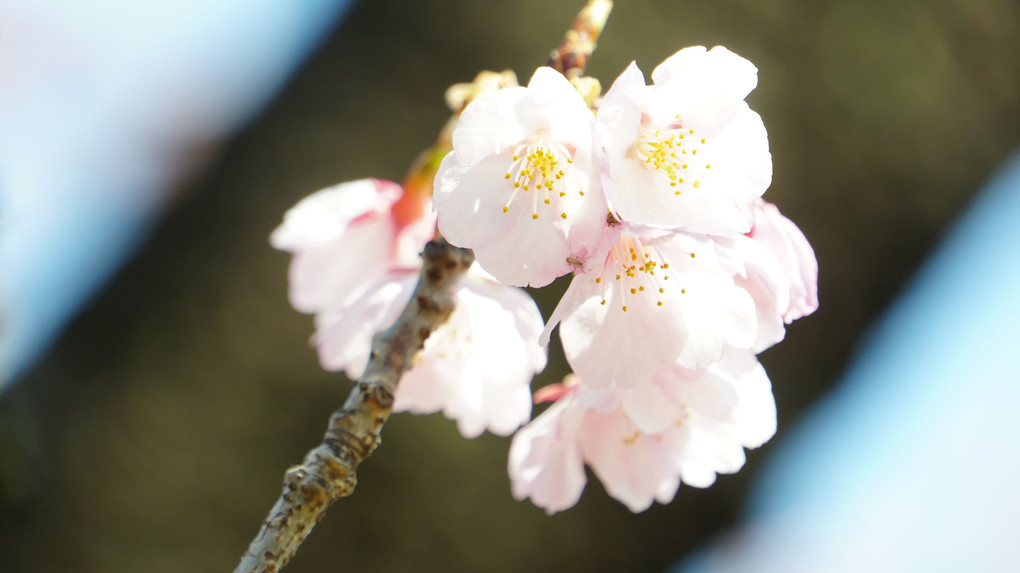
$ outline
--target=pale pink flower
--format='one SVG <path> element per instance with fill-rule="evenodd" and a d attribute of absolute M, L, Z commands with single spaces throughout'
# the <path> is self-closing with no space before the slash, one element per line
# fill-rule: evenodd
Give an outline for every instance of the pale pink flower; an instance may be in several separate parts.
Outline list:
<path fill-rule="evenodd" d="M 630 389 L 593 390 L 569 376 L 558 402 L 516 434 L 511 445 L 508 467 L 514 497 L 520 500 L 530 497 L 534 503 L 551 514 L 575 505 L 585 484 L 583 464 L 588 463 L 609 494 L 635 512 L 646 510 L 652 502 L 669 503 L 682 482 L 695 487 L 711 486 L 717 474 L 738 472 L 745 460 L 744 449 L 758 447 L 774 434 L 776 427 L 775 406 L 767 376 L 750 351 L 731 351 L 721 360 L 703 370 L 690 370 L 674 365 L 659 373 L 652 384 Z"/>
<path fill-rule="evenodd" d="M 467 275 L 459 282 L 454 294 L 456 306 L 450 318 L 429 337 L 411 369 L 403 376 L 395 396 L 394 410 L 426 414 L 442 411 L 448 418 L 456 420 L 460 431 L 465 437 L 472 438 L 487 430 L 499 435 L 508 435 L 529 419 L 531 410 L 530 383 L 533 375 L 545 368 L 546 353 L 537 340 L 544 324 L 534 301 L 521 289 L 498 284 L 476 266 Z M 417 273 L 397 271 L 383 277 L 343 311 L 320 317 L 314 339 L 323 368 L 332 371 L 344 370 L 351 379 L 360 376 L 368 362 L 372 335 L 393 323 L 409 300 L 417 280 Z"/>
<path fill-rule="evenodd" d="M 652 233 L 623 224 L 610 226 L 603 237 L 604 243 L 574 278 L 549 320 L 541 340 L 543 344 L 548 342 L 551 330 L 559 323 L 564 353 L 573 369 L 590 388 L 604 388 L 614 384 L 623 389 L 647 384 L 659 371 L 676 362 L 688 368 L 702 368 L 721 358 L 726 347 L 748 348 L 753 344 L 756 332 L 755 308 L 750 294 L 734 284 L 733 276 L 739 270 L 717 252 L 717 244 L 708 237 L 681 233 Z"/>
<path fill-rule="evenodd" d="M 753 206 L 753 226 L 747 236 L 736 239 L 733 251 L 744 263 L 747 274 L 735 278 L 737 284 L 747 290 L 755 301 L 759 330 L 754 349 L 759 352 L 781 341 L 785 335 L 785 325 L 818 309 L 817 281 L 818 277 L 818 266 L 813 250 L 804 235 L 794 223 L 780 213 L 775 205 L 759 200 Z"/>
<path fill-rule="evenodd" d="M 515 434 L 510 445 L 508 468 L 513 496 L 520 501 L 530 497 L 535 505 L 544 509 L 549 514 L 568 509 L 577 503 L 586 484 L 583 455 L 580 440 L 580 427 L 588 411 L 578 405 L 572 395 L 557 402 Z"/>
<path fill-rule="evenodd" d="M 361 376 L 367 364 L 373 335 L 393 324 L 413 293 L 421 263 L 419 253 L 435 233 L 435 215 L 426 203 L 419 219 L 402 222 L 394 211 L 403 191 L 398 185 L 384 181 L 364 180 L 335 186 L 306 198 L 286 214 L 284 223 L 272 233 L 272 245 L 293 252 L 290 276 L 291 293 L 297 310 L 315 313 L 316 333 L 313 337 L 323 368 L 334 371 L 343 370 L 352 380 Z M 432 334 L 397 388 L 394 410 L 425 414 L 441 411 L 456 422 L 465 437 L 475 437 L 487 429 L 506 436 L 531 417 L 530 382 L 534 374 L 545 367 L 546 353 L 537 341 L 544 324 L 534 301 L 521 289 L 500 285 L 477 266 L 473 266 L 455 289 L 456 308 L 448 321 Z"/>
<path fill-rule="evenodd" d="M 593 170 L 591 151 L 593 115 L 575 88 L 560 74 L 550 68 L 538 68 L 527 87 L 510 87 L 482 97 L 466 107 L 453 133 L 453 151 L 443 160 L 436 177 L 434 202 L 438 215 L 439 230 L 452 244 L 473 249 L 480 265 L 504 284 L 542 286 L 572 270 L 567 258 L 590 251 L 605 218 L 606 205 Z"/>
<path fill-rule="evenodd" d="M 772 166 L 764 124 L 743 100 L 757 83 L 757 70 L 751 63 L 720 46 L 707 51 L 701 46 L 683 49 L 663 62 L 651 73 L 655 84 L 647 87 L 642 73 L 633 62 L 616 80 L 599 105 L 595 130 L 604 190 L 611 209 L 625 222 L 705 233 L 743 233 L 751 227 L 746 205 L 763 194 L 771 182 Z"/>
<path fill-rule="evenodd" d="M 306 313 L 324 312 L 342 306 L 354 298 L 389 269 L 395 256 L 397 224 L 390 215 L 390 209 L 402 195 L 401 187 L 395 183 L 371 179 L 365 179 L 341 184 L 313 193 L 286 212 L 283 223 L 272 232 L 270 242 L 273 247 L 294 254 L 289 267 L 289 300 L 296 310 Z"/>

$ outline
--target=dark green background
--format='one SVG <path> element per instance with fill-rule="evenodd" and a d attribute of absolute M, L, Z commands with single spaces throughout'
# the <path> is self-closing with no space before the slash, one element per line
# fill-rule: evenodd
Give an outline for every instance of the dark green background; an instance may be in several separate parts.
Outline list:
<path fill-rule="evenodd" d="M 30 374 L 0 398 L 0 569 L 6 572 L 231 571 L 279 490 L 283 471 L 319 440 L 330 411 L 341 403 L 349 387 L 343 376 L 322 372 L 307 342 L 313 322 L 288 308 L 285 255 L 269 249 L 266 238 L 290 205 L 314 190 L 337 182 L 371 176 L 398 179 L 417 152 L 429 145 L 448 114 L 441 95 L 449 84 L 472 79 L 479 70 L 513 68 L 524 82 L 559 39 L 582 1 L 485 2 L 372 0 L 360 3 L 260 118 L 222 148 L 207 170 L 189 182 L 149 243 Z M 383 446 L 362 466 L 357 493 L 332 509 L 287 570 L 291 572 L 435 570 L 537 571 L 660 570 L 738 519 L 751 481 L 805 409 L 835 383 L 861 335 L 1000 161 L 1020 144 L 1020 6 L 1008 0 L 877 1 L 761 0 L 699 2 L 619 1 L 589 69 L 606 87 L 632 58 L 646 71 L 687 44 L 725 45 L 758 65 L 761 85 L 748 99 L 768 126 L 776 173 L 767 196 L 804 229 L 820 260 L 820 311 L 790 327 L 787 341 L 761 356 L 774 383 L 781 429 L 773 442 L 750 454 L 746 469 L 706 490 L 682 487 L 673 503 L 634 516 L 591 482 L 578 506 L 551 519 L 529 504 L 512 500 L 505 468 L 508 439 L 489 436 L 466 442 L 443 416 L 396 415 L 386 427 Z M 566 368 L 554 347 L 551 366 L 535 387 L 558 379 Z M 557 295 L 543 292 L 542 310 L 548 316 Z"/>

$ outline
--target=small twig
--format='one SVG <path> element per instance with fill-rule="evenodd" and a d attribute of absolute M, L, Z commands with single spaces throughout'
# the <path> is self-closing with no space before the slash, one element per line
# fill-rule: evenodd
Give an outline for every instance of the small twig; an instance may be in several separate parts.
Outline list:
<path fill-rule="evenodd" d="M 334 412 L 322 442 L 306 455 L 302 464 L 291 468 L 285 474 L 283 491 L 234 573 L 275 573 L 286 565 L 315 525 L 335 501 L 352 493 L 356 485 L 356 470 L 361 461 L 368 457 L 380 443 L 380 433 L 392 410 L 394 395 L 400 379 L 431 333 L 447 319 L 454 309 L 453 291 L 456 283 L 475 259 L 471 250 L 452 247 L 442 238 L 427 244 L 423 253 L 424 264 L 415 292 L 394 326 L 374 336 L 370 361 L 360 381 L 355 385 L 342 408 Z"/>
<path fill-rule="evenodd" d="M 579 12 L 571 27 L 566 33 L 563 40 L 557 49 L 553 50 L 547 65 L 561 72 L 568 78 L 574 78 L 582 76 L 589 60 L 595 48 L 598 38 L 604 28 L 613 6 L 612 0 L 589 0 L 585 7 Z"/>

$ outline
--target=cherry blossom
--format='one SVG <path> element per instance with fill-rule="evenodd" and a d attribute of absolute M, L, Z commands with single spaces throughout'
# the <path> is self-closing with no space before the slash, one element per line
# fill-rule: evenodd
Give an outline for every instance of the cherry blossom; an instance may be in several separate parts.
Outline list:
<path fill-rule="evenodd" d="M 625 222 L 707 233 L 743 233 L 751 227 L 747 205 L 765 191 L 771 182 L 772 168 L 766 130 L 759 116 L 743 101 L 757 83 L 757 70 L 751 63 L 720 46 L 711 49 L 696 47 L 683 49 L 663 62 L 651 73 L 655 84 L 647 87 L 642 73 L 633 62 L 613 84 L 599 106 L 595 130 L 603 186 L 612 210 Z"/>
<path fill-rule="evenodd" d="M 652 71 L 652 86 L 632 62 L 592 111 L 576 87 L 551 68 L 539 68 L 523 88 L 510 75 L 488 75 L 447 95 L 461 112 L 432 185 L 426 169 L 409 178 L 413 193 L 386 181 L 362 180 L 323 190 L 294 206 L 271 238 L 273 246 L 292 253 L 290 299 L 296 309 L 315 315 L 314 342 L 322 367 L 358 378 L 368 363 L 372 336 L 393 324 L 411 297 L 421 264 L 418 254 L 437 229 L 453 244 L 474 250 L 477 261 L 455 287 L 455 312 L 428 339 L 396 391 L 394 411 L 444 412 L 469 439 L 487 431 L 508 436 L 530 419 L 530 380 L 545 367 L 547 342 L 557 325 L 566 359 L 576 374 L 535 394 L 535 400 L 556 402 L 513 436 L 508 467 L 514 495 L 554 513 L 576 505 L 586 483 L 584 465 L 589 466 L 611 495 L 635 512 L 672 500 L 681 483 L 706 488 L 721 474 L 741 469 L 746 449 L 760 446 L 776 432 L 776 415 L 770 382 L 755 355 L 783 338 L 786 324 L 817 309 L 817 261 L 802 232 L 761 197 L 771 182 L 772 168 L 765 125 L 743 100 L 757 84 L 757 70 L 750 62 L 721 47 L 679 50 Z M 540 287 L 572 271 L 574 277 L 546 326 L 532 298 L 516 286 Z"/>
<path fill-rule="evenodd" d="M 382 181 L 364 180 L 336 186 L 307 197 L 285 215 L 284 223 L 271 235 L 272 245 L 293 252 L 289 284 L 296 309 L 314 313 L 317 330 L 313 337 L 323 368 L 334 371 L 344 370 L 352 380 L 360 376 L 366 367 L 373 335 L 393 324 L 412 294 L 421 264 L 418 254 L 435 232 L 435 217 L 430 207 L 411 209 L 403 202 L 421 199 L 404 194 L 397 184 Z M 404 375 L 395 395 L 394 411 L 408 411 L 423 414 L 441 411 L 456 422 L 464 437 L 476 437 L 486 429 L 506 436 L 531 417 L 530 382 L 534 374 L 545 367 L 546 351 L 536 342 L 544 324 L 533 300 L 523 290 L 499 284 L 475 265 L 459 283 L 454 295 L 458 306 L 447 322 L 434 332 L 416 358 L 414 366 Z"/>
<path fill-rule="evenodd" d="M 594 116 L 575 88 L 560 74 L 550 68 L 538 68 L 527 87 L 510 87 L 481 97 L 466 107 L 452 136 L 453 151 L 445 157 L 437 173 L 434 201 L 438 214 L 439 231 L 453 244 L 473 249 L 480 265 L 504 284 L 540 287 L 572 270 L 567 258 L 588 253 L 597 239 L 607 208 L 594 172 L 591 150 Z"/>
<path fill-rule="evenodd" d="M 653 501 L 669 503 L 682 482 L 695 487 L 706 487 L 715 482 L 716 474 L 737 472 L 745 462 L 744 448 L 757 448 L 776 432 L 776 413 L 769 380 L 751 351 L 730 351 L 721 360 L 702 370 L 690 370 L 675 364 L 659 372 L 652 384 L 630 389 L 593 390 L 571 375 L 562 386 L 544 394 L 560 395 L 556 403 L 516 434 L 511 445 L 508 467 L 514 497 L 520 500 L 528 498 L 551 514 L 576 504 L 586 483 L 582 464 L 588 463 L 609 494 L 635 512 L 645 511 Z"/>
<path fill-rule="evenodd" d="M 273 247 L 293 254 L 289 269 L 289 296 L 292 306 L 300 312 L 315 313 L 342 306 L 388 270 L 393 261 L 398 223 L 390 215 L 391 207 L 401 198 L 402 191 L 399 185 L 386 181 L 366 179 L 340 184 L 317 192 L 303 199 L 285 214 L 283 223 L 272 232 L 270 242 Z"/>
<path fill-rule="evenodd" d="M 457 305 L 447 322 L 429 337 L 411 369 L 404 374 L 395 396 L 394 410 L 426 414 L 442 411 L 448 418 L 456 420 L 461 433 L 468 438 L 478 437 L 485 429 L 499 435 L 508 435 L 529 419 L 531 410 L 530 382 L 535 373 L 544 369 L 547 355 L 537 340 L 544 324 L 535 303 L 524 291 L 496 283 L 476 265 L 458 285 L 454 295 Z M 408 271 L 395 271 L 381 278 L 359 298 L 342 311 L 318 319 L 318 330 L 313 338 L 324 370 L 345 371 L 350 378 L 357 378 L 367 365 L 372 335 L 394 323 L 414 290 L 418 274 Z"/>
<path fill-rule="evenodd" d="M 584 457 L 582 452 L 580 427 L 584 420 L 587 410 L 577 405 L 576 399 L 571 396 L 556 403 L 515 434 L 510 445 L 508 469 L 513 497 L 520 501 L 530 497 L 535 505 L 544 509 L 549 515 L 573 507 L 579 500 L 587 480 L 584 471 Z"/>
<path fill-rule="evenodd" d="M 745 263 L 746 274 L 735 277 L 736 283 L 750 293 L 755 302 L 759 327 L 755 350 L 759 352 L 781 341 L 785 335 L 785 325 L 818 309 L 817 277 L 818 265 L 812 248 L 798 227 L 779 212 L 775 205 L 759 200 L 753 206 L 753 227 L 746 237 L 740 237 L 735 241 L 734 250 Z"/>
<path fill-rule="evenodd" d="M 665 367 L 675 362 L 690 368 L 702 368 L 721 358 L 726 347 L 748 348 L 753 344 L 756 333 L 755 307 L 751 296 L 732 281 L 736 268 L 724 257 L 719 256 L 716 243 L 708 237 L 681 233 L 650 232 L 623 223 L 608 226 L 601 246 L 586 263 L 591 268 L 577 274 L 550 318 L 542 337 L 543 344 L 548 342 L 551 330 L 559 323 L 564 352 L 573 370 L 592 388 L 603 388 L 614 384 L 622 389 L 646 384 Z"/>

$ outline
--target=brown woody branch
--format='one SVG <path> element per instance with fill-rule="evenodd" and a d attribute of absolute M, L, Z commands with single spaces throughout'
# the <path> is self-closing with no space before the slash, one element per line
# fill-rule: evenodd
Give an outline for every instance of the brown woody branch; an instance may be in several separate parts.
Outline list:
<path fill-rule="evenodd" d="M 566 33 L 562 42 L 551 54 L 547 65 L 561 72 L 568 78 L 574 78 L 582 76 L 613 6 L 612 0 L 589 0 L 585 7 L 578 13 L 571 27 Z"/>
<path fill-rule="evenodd" d="M 287 564 L 314 526 L 334 502 L 354 492 L 357 466 L 380 444 L 380 433 L 392 410 L 394 395 L 400 379 L 431 333 L 446 321 L 454 309 L 453 289 L 475 258 L 470 250 L 455 248 L 441 238 L 426 245 L 423 254 L 424 263 L 415 292 L 394 326 L 374 336 L 370 360 L 365 372 L 355 385 L 342 408 L 334 412 L 322 442 L 308 453 L 301 464 L 287 470 L 281 494 L 234 573 L 275 573 Z"/>

